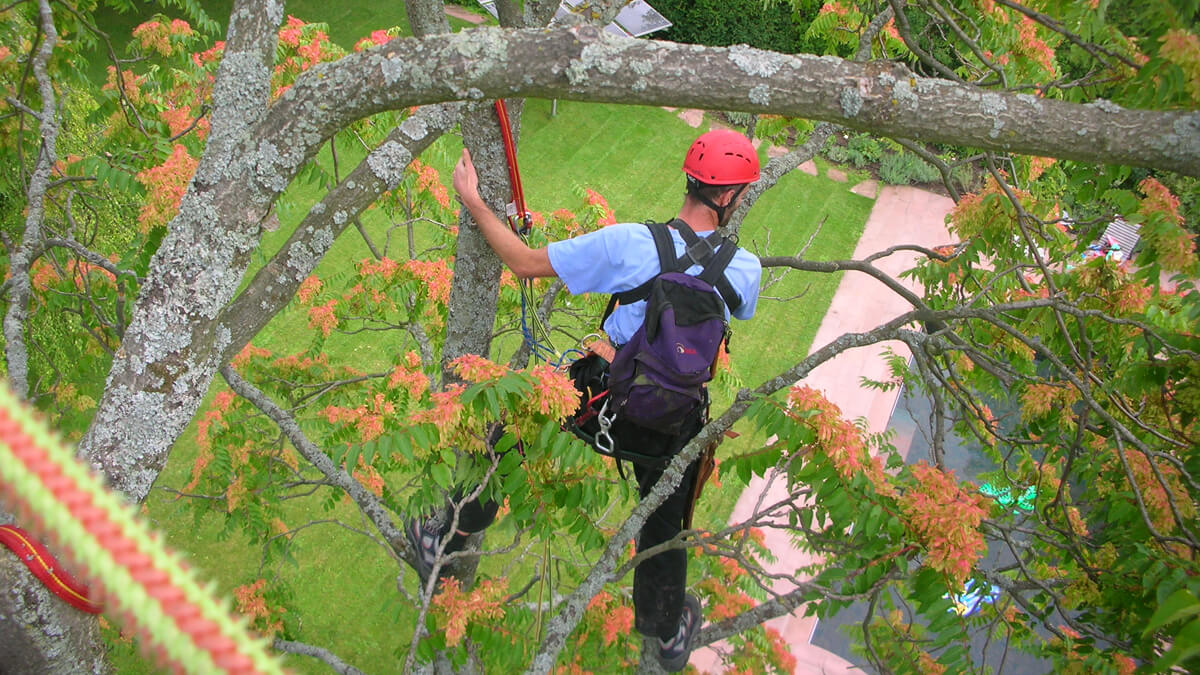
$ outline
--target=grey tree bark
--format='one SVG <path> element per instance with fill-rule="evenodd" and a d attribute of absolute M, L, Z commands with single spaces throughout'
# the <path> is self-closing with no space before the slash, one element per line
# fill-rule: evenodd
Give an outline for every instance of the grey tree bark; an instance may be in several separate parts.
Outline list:
<path fill-rule="evenodd" d="M 16 675 L 39 674 L 70 675 L 108 672 L 103 644 L 99 637 L 98 624 L 94 617 L 75 609 L 51 594 L 7 548 L 0 548 L 0 675 Z"/>
<path fill-rule="evenodd" d="M 8 380 L 15 393 L 24 400 L 28 395 L 28 356 L 24 334 L 30 299 L 32 292 L 29 271 L 42 244 L 46 193 L 57 156 L 56 149 L 59 127 L 55 90 L 47 70 L 47 65 L 58 42 L 58 37 L 49 2 L 41 0 L 39 4 L 39 19 L 43 40 L 30 64 L 42 103 L 41 109 L 37 114 L 39 121 L 39 149 L 26 190 L 27 208 L 23 238 L 11 255 L 10 265 L 9 306 L 3 320 L 3 329 Z"/>

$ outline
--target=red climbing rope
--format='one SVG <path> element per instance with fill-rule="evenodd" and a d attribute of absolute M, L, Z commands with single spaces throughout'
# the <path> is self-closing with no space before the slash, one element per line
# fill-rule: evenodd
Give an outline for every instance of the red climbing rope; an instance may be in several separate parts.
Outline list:
<path fill-rule="evenodd" d="M 102 611 L 101 605 L 90 598 L 88 588 L 63 569 L 61 565 L 42 543 L 23 529 L 13 525 L 2 525 L 0 529 L 0 542 L 7 546 L 51 592 L 72 606 L 84 612 L 95 614 Z"/>
<path fill-rule="evenodd" d="M 512 192 L 512 201 L 509 205 L 506 213 L 509 224 L 515 233 L 522 235 L 528 234 L 532 226 L 532 215 L 526 208 L 517 160 L 515 145 L 505 104 L 503 99 L 496 99 L 495 104 L 505 150 L 507 164 Z"/>

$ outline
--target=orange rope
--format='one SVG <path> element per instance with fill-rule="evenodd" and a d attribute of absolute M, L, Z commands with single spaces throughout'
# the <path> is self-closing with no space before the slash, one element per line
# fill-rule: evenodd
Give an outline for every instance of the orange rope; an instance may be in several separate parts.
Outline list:
<path fill-rule="evenodd" d="M 90 468 L 83 464 L 4 386 L 0 386 L 0 492 L 29 530 L 69 556 L 75 569 L 85 572 L 96 595 L 67 575 L 42 545 L 18 527 L 0 527 L 0 536 L 60 598 L 85 611 L 98 612 L 100 597 L 113 617 L 138 631 L 150 647 L 176 672 L 237 673 L 280 672 L 278 661 L 267 654 L 262 641 L 247 634 L 244 621 L 231 618 L 226 605 L 207 592 L 176 555 L 166 550 L 158 539 L 137 520 L 132 506 L 106 489 Z"/>

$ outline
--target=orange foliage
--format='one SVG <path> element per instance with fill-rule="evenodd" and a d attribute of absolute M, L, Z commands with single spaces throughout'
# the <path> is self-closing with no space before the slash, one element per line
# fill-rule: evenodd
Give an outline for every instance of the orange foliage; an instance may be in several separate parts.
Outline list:
<path fill-rule="evenodd" d="M 453 360 L 451 366 L 456 374 L 465 381 L 476 383 L 498 379 L 510 371 L 506 366 L 497 364 L 481 356 L 474 354 L 466 354 Z"/>
<path fill-rule="evenodd" d="M 459 644 L 466 633 L 469 623 L 483 619 L 496 620 L 503 618 L 505 613 L 503 604 L 507 594 L 507 583 L 505 579 L 481 581 L 469 593 L 462 592 L 458 580 L 450 576 L 442 582 L 441 592 L 432 599 L 432 613 L 443 623 L 446 642 L 451 646 Z"/>
<path fill-rule="evenodd" d="M 272 608 L 268 606 L 262 592 L 266 583 L 265 579 L 260 579 L 253 583 L 237 587 L 234 591 L 234 595 L 238 612 L 248 617 L 255 628 L 269 637 L 283 630 L 283 626 L 279 616 L 287 610 L 280 607 Z"/>
<path fill-rule="evenodd" d="M 788 404 L 791 409 L 814 414 L 805 418 L 804 422 L 813 428 L 818 438 L 817 448 L 829 457 L 840 474 L 847 479 L 862 471 L 881 494 L 894 494 L 894 488 L 889 482 L 881 462 L 873 461 L 870 457 L 859 430 L 854 424 L 844 419 L 839 407 L 831 402 L 820 392 L 806 385 L 794 385 L 788 394 Z"/>
<path fill-rule="evenodd" d="M 190 180 L 194 174 L 198 163 L 182 144 L 174 144 L 171 155 L 161 165 L 144 170 L 136 175 L 136 180 L 147 188 L 147 197 L 138 218 L 140 229 L 144 234 L 157 225 L 165 225 L 177 212 Z"/>
<path fill-rule="evenodd" d="M 615 216 L 606 199 L 599 193 L 589 188 L 585 190 L 586 194 L 585 200 L 588 205 L 596 208 L 599 214 L 597 220 L 598 225 L 605 226 L 611 225 L 616 223 Z"/>
<path fill-rule="evenodd" d="M 328 337 L 332 331 L 338 324 L 338 319 L 336 315 L 335 310 L 338 300 L 332 299 L 324 304 L 310 308 L 308 314 L 309 318 L 308 327 L 321 330 L 323 336 Z"/>
<path fill-rule="evenodd" d="M 1188 232 L 1182 227 L 1184 217 L 1179 212 L 1180 201 L 1166 187 L 1152 177 L 1148 177 L 1138 185 L 1145 196 L 1140 205 L 1139 212 L 1145 219 L 1162 218 L 1173 227 L 1167 228 L 1143 228 L 1143 236 L 1147 245 L 1156 249 L 1161 265 L 1170 270 L 1181 271 L 1190 270 L 1197 262 L 1194 241 L 1195 235 Z"/>
<path fill-rule="evenodd" d="M 946 472 L 920 462 L 911 469 L 918 484 L 901 497 L 900 502 L 910 528 L 928 551 L 926 563 L 930 568 L 944 573 L 961 587 L 986 546 L 978 526 L 987 514 L 987 499 L 977 492 L 969 493 L 962 489 L 952 472 Z"/>
<path fill-rule="evenodd" d="M 431 397 L 434 407 L 430 409 L 417 411 L 409 415 L 409 424 L 433 423 L 441 431 L 447 431 L 456 423 L 463 408 L 459 398 L 466 386 L 461 384 L 450 385 L 445 391 L 432 393 Z"/>
<path fill-rule="evenodd" d="M 1186 88 L 1192 98 L 1193 102 L 1200 101 L 1200 38 L 1195 34 L 1184 29 L 1174 28 L 1167 31 L 1161 38 L 1162 44 L 1158 54 L 1164 59 L 1171 62 L 1180 67 L 1185 76 Z"/>
<path fill-rule="evenodd" d="M 387 384 L 388 388 L 403 387 L 413 399 L 419 398 L 429 387 L 429 378 L 419 368 L 420 364 L 419 356 L 415 365 L 400 364 L 395 367 L 389 377 Z M 415 352 L 409 352 L 410 355 L 415 355 Z"/>
<path fill-rule="evenodd" d="M 404 263 L 403 269 L 417 279 L 425 283 L 427 292 L 430 298 L 439 303 L 444 304 L 448 302 L 451 283 L 453 275 L 445 259 L 431 261 L 409 260 Z"/>
<path fill-rule="evenodd" d="M 564 417 L 573 412 L 578 404 L 578 392 L 566 374 L 546 364 L 542 364 L 532 368 L 529 373 L 535 380 L 532 394 L 540 412 L 553 417 Z"/>

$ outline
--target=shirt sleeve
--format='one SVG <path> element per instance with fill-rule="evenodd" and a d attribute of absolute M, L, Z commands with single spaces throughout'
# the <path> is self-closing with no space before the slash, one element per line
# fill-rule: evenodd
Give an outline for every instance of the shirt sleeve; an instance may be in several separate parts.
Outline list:
<path fill-rule="evenodd" d="M 639 223 L 623 223 L 613 225 L 579 236 L 549 244 L 547 250 L 551 266 L 572 294 L 593 293 L 612 293 L 630 289 L 656 274 L 658 270 L 657 257 L 632 253 L 644 248 L 642 239 L 650 240 L 649 229 Z"/>
<path fill-rule="evenodd" d="M 761 264 L 757 257 L 744 249 L 740 249 L 725 272 L 732 286 L 738 291 L 742 299 L 742 303 L 732 315 L 741 320 L 747 320 L 753 317 L 756 309 L 761 283 Z"/>

